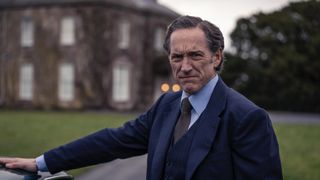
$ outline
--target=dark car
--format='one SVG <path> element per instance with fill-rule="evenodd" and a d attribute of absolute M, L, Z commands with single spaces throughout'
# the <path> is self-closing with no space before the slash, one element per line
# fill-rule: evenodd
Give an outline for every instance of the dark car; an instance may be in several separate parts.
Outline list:
<path fill-rule="evenodd" d="M 52 174 L 44 172 L 40 172 L 36 173 L 23 170 L 19 169 L 9 169 L 4 166 L 4 164 L 0 164 L 0 180 L 73 180 L 74 178 L 70 175 L 64 172 L 56 173 L 57 174 Z"/>

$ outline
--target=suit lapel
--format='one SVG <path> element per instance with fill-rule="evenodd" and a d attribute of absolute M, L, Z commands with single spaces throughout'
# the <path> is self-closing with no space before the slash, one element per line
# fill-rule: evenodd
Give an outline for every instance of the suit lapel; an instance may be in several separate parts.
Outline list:
<path fill-rule="evenodd" d="M 172 102 L 162 114 L 164 120 L 163 124 L 162 129 L 160 132 L 159 139 L 154 155 L 152 163 L 152 168 L 151 170 L 152 174 L 151 176 L 153 180 L 158 180 L 161 178 L 162 172 L 166 158 L 166 154 L 169 146 L 170 144 L 171 136 L 176 122 L 180 112 L 180 98 L 177 98 L 176 100 Z"/>
<path fill-rule="evenodd" d="M 199 128 L 194 136 L 194 139 L 191 145 L 188 161 L 187 160 L 186 178 L 187 180 L 191 179 L 192 176 L 198 166 L 208 153 L 214 141 L 217 129 L 219 125 L 220 119 L 219 114 L 224 110 L 226 98 L 226 86 L 220 78 L 213 92 L 209 102 L 206 108 L 200 117 L 200 123 Z"/>

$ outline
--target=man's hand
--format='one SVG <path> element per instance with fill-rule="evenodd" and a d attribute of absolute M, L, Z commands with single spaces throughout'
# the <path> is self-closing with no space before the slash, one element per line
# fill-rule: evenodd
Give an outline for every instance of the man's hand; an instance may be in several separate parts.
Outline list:
<path fill-rule="evenodd" d="M 0 157 L 0 163 L 5 164 L 5 167 L 11 169 L 16 168 L 21 169 L 32 172 L 37 172 L 37 169 L 36 160 L 32 158 L 12 158 Z"/>

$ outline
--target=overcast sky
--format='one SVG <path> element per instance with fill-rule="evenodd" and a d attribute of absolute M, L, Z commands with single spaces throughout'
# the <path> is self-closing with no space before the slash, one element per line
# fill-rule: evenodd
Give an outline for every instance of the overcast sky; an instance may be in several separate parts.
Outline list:
<path fill-rule="evenodd" d="M 260 11 L 265 12 L 271 12 L 279 9 L 285 6 L 290 2 L 295 0 L 158 0 L 159 3 L 168 7 L 183 15 L 189 15 L 198 16 L 215 24 L 218 26 L 224 35 L 225 39 L 226 49 L 229 49 L 231 43 L 229 36 L 233 29 L 235 28 L 236 20 L 241 17 L 248 17 L 251 15 Z"/>

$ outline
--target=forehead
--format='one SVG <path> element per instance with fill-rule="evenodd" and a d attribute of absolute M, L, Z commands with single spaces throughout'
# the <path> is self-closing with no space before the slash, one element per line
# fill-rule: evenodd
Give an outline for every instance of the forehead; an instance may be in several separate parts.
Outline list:
<path fill-rule="evenodd" d="M 195 28 L 179 29 L 174 31 L 171 35 L 170 40 L 170 51 L 173 52 L 183 52 L 187 51 L 196 50 L 209 51 L 206 39 L 205 34 L 202 29 L 201 29 L 197 27 Z"/>

